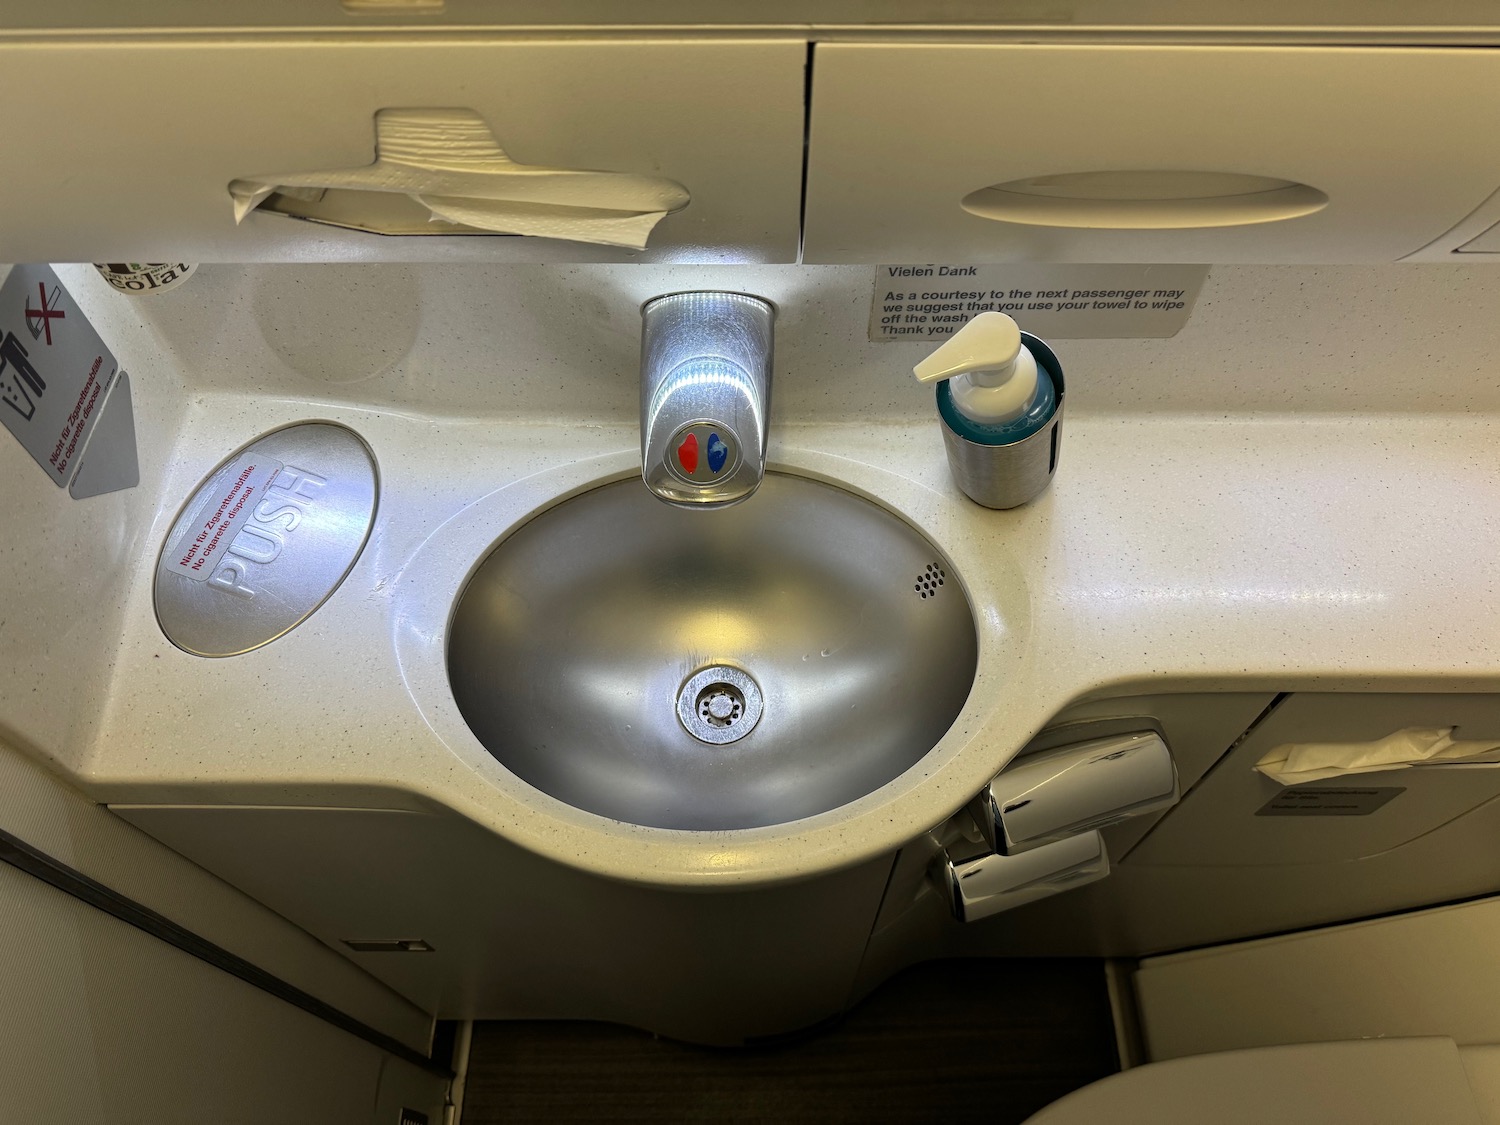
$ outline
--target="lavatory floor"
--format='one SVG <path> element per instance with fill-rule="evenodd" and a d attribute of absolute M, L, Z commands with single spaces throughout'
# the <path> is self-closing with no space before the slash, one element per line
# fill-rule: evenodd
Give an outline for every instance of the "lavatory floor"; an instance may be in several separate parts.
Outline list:
<path fill-rule="evenodd" d="M 791 1041 L 733 1049 L 693 1047 L 614 1025 L 579 1022 L 477 1022 L 474 1027 L 462 1121 L 464 1125 L 576 1122 L 776 1122 L 780 1125 L 981 1120 L 988 1125 L 1019 1123 L 1043 1105 L 1119 1069 L 1103 964 L 1094 960 L 973 959 L 936 962 L 912 967 L 890 980 L 835 1024 Z"/>

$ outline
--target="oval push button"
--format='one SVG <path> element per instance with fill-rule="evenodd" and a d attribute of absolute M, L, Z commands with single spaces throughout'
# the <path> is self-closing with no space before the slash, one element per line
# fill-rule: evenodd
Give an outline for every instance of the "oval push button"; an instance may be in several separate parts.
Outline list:
<path fill-rule="evenodd" d="M 200 486 L 183 509 L 166 540 L 156 570 L 154 597 L 158 622 L 169 640 L 189 653 L 209 657 L 233 656 L 254 650 L 295 628 L 331 596 L 358 560 L 374 520 L 378 490 L 376 467 L 368 446 L 351 430 L 332 423 L 301 423 L 270 433 L 247 445 L 223 462 Z"/>

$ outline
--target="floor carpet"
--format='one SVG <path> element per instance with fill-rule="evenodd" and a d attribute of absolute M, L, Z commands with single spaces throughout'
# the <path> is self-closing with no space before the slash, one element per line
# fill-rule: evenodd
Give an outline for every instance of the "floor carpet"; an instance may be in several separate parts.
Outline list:
<path fill-rule="evenodd" d="M 1013 1125 L 1067 1092 L 1118 1070 L 1103 964 L 1099 961 L 986 959 L 935 962 L 907 969 L 829 1027 L 789 1041 L 733 1049 L 694 1047 L 606 1023 L 478 1021 L 474 1026 L 462 1125 L 592 1122 L 702 1123 L 775 1122 L 781 1125 L 898 1122 L 982 1122 L 986 1125 Z"/>

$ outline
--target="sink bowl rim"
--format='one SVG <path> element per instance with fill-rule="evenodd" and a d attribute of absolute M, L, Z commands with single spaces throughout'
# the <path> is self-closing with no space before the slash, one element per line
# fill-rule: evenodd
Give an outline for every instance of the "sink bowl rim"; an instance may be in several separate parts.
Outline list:
<path fill-rule="evenodd" d="M 966 701 L 945 736 L 906 772 L 853 802 L 807 818 L 759 828 L 705 831 L 644 827 L 580 810 L 535 788 L 505 768 L 468 728 L 450 688 L 447 669 L 448 638 L 460 593 L 495 547 L 522 526 L 569 499 L 639 474 L 638 454 L 622 451 L 552 467 L 492 490 L 435 527 L 409 557 L 394 582 L 392 641 L 405 687 L 422 720 L 453 758 L 484 784 L 459 793 L 436 786 L 428 793 L 529 850 L 595 874 L 672 886 L 757 885 L 845 868 L 894 849 L 932 827 L 969 800 L 996 770 L 995 749 L 985 755 L 983 733 L 1000 707 L 1003 686 L 1015 681 L 1027 651 L 1031 611 L 1024 579 L 1002 543 L 973 541 L 971 516 L 982 530 L 995 524 L 954 492 L 949 495 L 872 465 L 811 451 L 779 448 L 766 471 L 817 481 L 871 502 L 915 531 L 952 565 L 973 612 L 978 648 L 974 681 Z M 970 575 L 1003 573 L 1000 589 L 975 590 Z"/>
<path fill-rule="evenodd" d="M 939 597 L 947 555 L 907 521 L 855 493 L 798 475 L 772 472 L 751 501 L 727 511 L 683 511 L 660 502 L 634 478 L 614 481 L 545 509 L 494 545 L 455 601 L 447 635 L 450 682 L 461 712 L 492 755 L 517 778 L 587 812 L 644 826 L 691 831 L 735 831 L 800 821 L 856 801 L 911 768 L 941 738 L 964 706 L 976 668 L 978 632 L 971 603 L 955 569 Z M 728 729 L 695 729 L 699 714 L 683 693 L 722 679 L 737 683 L 750 718 Z"/>

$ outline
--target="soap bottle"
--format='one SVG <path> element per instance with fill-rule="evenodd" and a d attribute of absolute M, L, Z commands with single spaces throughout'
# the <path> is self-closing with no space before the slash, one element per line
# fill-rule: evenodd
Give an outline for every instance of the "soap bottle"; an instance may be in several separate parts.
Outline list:
<path fill-rule="evenodd" d="M 1020 329 L 1012 318 L 998 311 L 979 313 L 913 369 L 919 382 L 936 384 L 937 405 L 951 471 L 961 490 L 978 504 L 997 509 L 1011 508 L 1030 501 L 1048 486 L 1058 461 L 1064 389 L 1062 369 L 1051 349 L 1042 341 Z"/>

